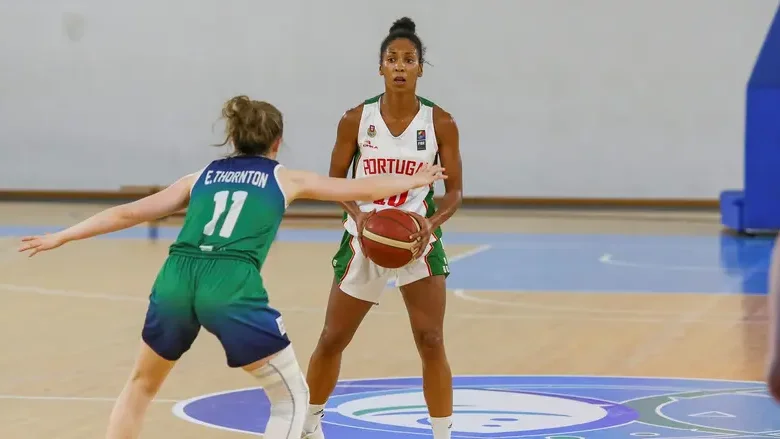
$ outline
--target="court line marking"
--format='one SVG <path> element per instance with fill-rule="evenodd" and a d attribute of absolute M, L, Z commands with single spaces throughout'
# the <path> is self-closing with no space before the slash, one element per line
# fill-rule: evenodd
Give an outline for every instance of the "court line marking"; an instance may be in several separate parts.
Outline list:
<path fill-rule="evenodd" d="M 683 249 L 689 252 L 710 251 L 718 247 L 718 237 L 710 235 L 680 234 L 665 234 L 645 233 L 639 234 L 619 233 L 599 234 L 577 233 L 535 233 L 506 231 L 500 232 L 478 232 L 461 230 L 448 232 L 450 245 L 478 245 L 486 243 L 503 248 L 530 249 L 580 249 L 584 246 L 591 246 L 627 248 L 636 248 L 659 247 L 673 249 Z M 334 236 L 338 242 L 344 229 L 303 228 L 284 228 L 279 231 L 292 237 L 280 236 L 278 242 L 303 243 L 299 238 L 308 235 L 320 235 L 314 239 L 304 242 L 315 244 L 332 243 Z M 70 225 L 39 225 L 33 226 L 25 225 L 3 224 L 0 228 L 0 238 L 16 238 L 45 230 L 50 231 L 62 230 Z M 100 236 L 93 239 L 148 240 L 147 226 L 139 225 L 124 230 Z M 157 230 L 170 234 L 169 238 L 160 238 L 161 241 L 172 241 L 181 230 L 181 226 L 162 226 Z M 539 241 L 545 238 L 574 238 L 559 242 Z M 679 238 L 696 241 L 697 246 L 679 242 Z M 135 235 L 127 230 L 139 231 Z M 756 246 L 760 245 L 760 241 L 756 241 Z"/>
<path fill-rule="evenodd" d="M 597 316 L 587 315 L 589 311 L 585 309 L 580 309 L 577 315 L 531 313 L 525 314 L 465 313 L 451 312 L 447 314 L 446 318 L 474 320 L 541 320 L 556 321 L 564 318 L 568 321 L 623 322 L 632 323 L 667 323 L 674 322 L 677 314 L 668 313 L 664 319 L 663 314 L 653 316 Z M 8 284 L 0 284 L 0 290 L 83 299 L 93 299 L 143 304 L 148 302 L 147 298 L 138 297 L 74 291 L 49 289 L 37 287 Z M 751 324 L 766 324 L 768 319 L 746 319 L 742 316 L 737 314 L 716 316 L 694 320 L 698 323 L 731 324 L 737 322 Z M 478 298 L 467 295 L 465 290 L 454 290 L 454 294 L 461 299 L 479 303 L 522 308 L 529 308 L 522 304 Z M 326 309 L 319 307 L 280 306 L 275 308 L 284 313 L 294 312 L 318 314 L 324 314 Z M 389 316 L 407 316 L 406 311 L 371 310 L 369 314 Z M 555 307 L 549 307 L 553 312 Z"/>
<path fill-rule="evenodd" d="M 467 319 L 503 319 L 536 320 L 557 320 L 561 318 L 560 313 L 569 312 L 578 314 L 576 316 L 566 316 L 569 320 L 574 319 L 586 321 L 612 321 L 646 323 L 667 323 L 683 313 L 674 313 L 659 311 L 653 311 L 618 309 L 611 310 L 553 306 L 526 303 L 509 302 L 475 297 L 467 294 L 467 289 L 456 289 L 453 294 L 462 299 L 479 303 L 545 311 L 558 313 L 558 315 L 540 315 L 536 313 L 527 315 L 511 314 L 467 313 L 451 313 L 447 317 Z M 66 297 L 144 303 L 148 301 L 148 297 L 138 297 L 122 295 L 99 293 L 89 293 L 77 291 L 8 284 L 0 284 L 0 288 L 9 291 Z M 738 321 L 749 323 L 765 323 L 767 319 L 761 320 L 746 320 L 740 313 L 730 315 L 719 315 L 712 319 L 698 319 L 694 322 L 721 323 L 731 323 Z M 495 248 L 491 245 L 483 245 L 449 258 L 449 262 L 453 263 Z M 325 309 L 317 307 L 278 307 L 280 312 L 324 313 Z M 599 314 L 621 314 L 655 316 L 655 318 L 620 317 L 611 316 L 605 317 L 585 316 L 586 313 Z M 395 316 L 406 316 L 406 311 L 395 311 L 371 310 L 371 314 Z M 517 295 L 518 291 L 505 291 L 508 293 Z M 660 318 L 656 316 L 669 316 L 666 318 Z M 731 320 L 724 321 L 725 317 Z"/>
<path fill-rule="evenodd" d="M 751 384 L 764 387 L 765 383 L 758 381 L 698 378 L 670 377 L 632 376 L 604 375 L 574 375 L 560 374 L 556 375 L 532 374 L 522 375 L 524 374 L 512 375 L 501 374 L 493 375 L 466 375 L 456 375 L 452 378 L 478 378 L 491 377 L 496 378 L 507 377 L 512 378 L 523 377 L 546 378 L 586 378 L 629 379 L 640 380 L 644 379 L 655 380 L 670 380 L 722 382 L 734 383 Z M 242 433 L 256 436 L 260 434 L 209 423 L 200 420 L 189 416 L 184 410 L 189 404 L 206 399 L 233 393 L 261 390 L 261 387 L 248 387 L 250 388 L 235 389 L 220 391 L 193 397 L 177 402 L 172 409 L 174 416 L 191 423 L 214 429 Z M 345 382 L 356 383 L 370 381 L 416 379 L 422 380 L 420 376 L 393 376 L 380 378 L 344 379 Z M 375 385 L 379 388 L 420 388 L 421 384 L 415 383 L 407 385 Z M 560 387 L 561 383 L 546 385 L 535 384 L 533 388 L 546 387 Z M 453 388 L 465 387 L 470 389 L 474 385 L 454 385 Z M 343 385 L 337 382 L 337 388 L 352 387 L 349 385 Z M 354 387 L 373 387 L 375 386 L 358 384 Z M 622 386 L 616 388 L 633 388 L 633 386 Z M 644 386 L 649 389 L 658 389 L 650 386 Z M 595 388 L 600 388 L 603 386 L 591 385 Z M 688 390 L 687 387 L 681 390 Z"/>
<path fill-rule="evenodd" d="M 485 304 L 514 307 L 519 308 L 560 312 L 606 314 L 619 314 L 659 316 L 657 315 L 680 316 L 690 319 L 690 313 L 696 310 L 678 313 L 661 311 L 635 310 L 623 308 L 611 309 L 599 309 L 579 307 L 551 306 L 531 303 L 523 301 L 506 301 L 475 297 L 467 293 L 466 289 L 455 289 L 454 295 L 459 298 L 465 300 Z M 748 269 L 740 278 L 729 284 L 733 288 L 739 285 L 744 277 L 752 276 L 765 269 L 764 262 L 759 262 Z M 767 319 L 760 320 L 750 318 L 746 319 L 740 314 L 718 314 L 719 317 L 735 318 L 739 321 L 746 322 L 767 322 Z M 710 296 L 708 303 L 715 301 L 715 298 L 727 295 L 743 296 L 739 293 L 708 293 L 703 295 Z M 692 322 L 702 322 L 701 316 L 694 312 Z M 517 291 L 506 291 L 498 290 L 497 292 L 518 295 Z M 599 258 L 601 263 L 606 255 L 611 257 L 610 253 Z M 712 308 L 715 304 L 710 304 L 705 311 Z M 602 294 L 609 294 L 606 292 L 598 292 Z M 703 321 L 712 321 L 708 318 Z M 488 293 L 493 291 L 484 290 Z"/>
<path fill-rule="evenodd" d="M 42 401 L 63 401 L 86 402 L 115 402 L 119 396 L 113 398 L 107 397 L 88 397 L 66 396 L 43 396 L 21 395 L 6 395 L 0 394 L 0 400 L 19 400 Z M 150 402 L 157 403 L 170 403 L 174 404 L 179 402 L 181 400 L 175 399 L 166 399 L 154 399 Z"/>
<path fill-rule="evenodd" d="M 643 242 L 613 242 L 601 243 L 590 241 L 542 242 L 508 242 L 499 238 L 509 236 L 525 236 L 522 234 L 507 232 L 493 234 L 499 241 L 489 244 L 481 245 L 474 249 L 447 259 L 452 263 L 486 251 L 492 248 L 506 250 L 521 250 L 525 249 L 542 250 L 563 250 L 580 249 L 584 246 L 592 246 L 597 244 L 601 247 L 637 248 L 658 247 L 669 249 L 678 248 L 684 248 L 688 251 L 704 250 L 711 251 L 705 246 L 685 246 L 681 247 L 673 243 Z M 723 267 L 686 265 L 671 265 L 633 262 L 614 258 L 614 253 L 604 253 L 597 259 L 602 264 L 628 268 L 685 271 L 724 272 Z M 14 260 L 15 248 L 7 253 L 0 251 L 0 263 L 17 262 L 22 259 Z M 305 234 L 309 232 L 323 232 L 319 229 L 289 229 L 292 234 Z M 144 240 L 148 238 L 139 236 L 130 238 L 118 237 L 114 239 Z M 280 242 L 301 243 L 296 238 L 290 239 L 280 239 Z M 4 237 L 0 234 L 0 241 L 15 239 L 13 235 Z M 455 234 L 468 234 L 471 232 L 455 232 Z M 516 290 L 495 290 L 497 291 L 514 292 Z M 457 246 L 470 244 L 456 242 Z M 711 293 L 715 294 L 737 294 L 735 293 Z M 394 287 L 393 283 L 389 281 L 388 286 Z M 308 243 L 321 243 L 316 240 Z M 533 234 L 534 238 L 540 234 Z"/>
<path fill-rule="evenodd" d="M 91 293 L 69 290 L 63 290 L 21 285 L 7 284 L 1 283 L 0 290 L 12 291 L 17 292 L 66 297 L 89 299 L 97 299 L 113 301 L 138 302 L 146 302 L 147 298 L 99 293 Z"/>
<path fill-rule="evenodd" d="M 711 295 L 741 297 L 756 297 L 767 296 L 767 293 L 759 293 L 735 291 L 684 291 L 663 291 L 641 290 L 627 288 L 619 290 L 599 290 L 595 289 L 585 290 L 524 289 L 491 288 L 449 288 L 454 290 L 459 289 L 467 291 L 476 291 L 488 293 L 499 293 L 505 295 L 515 295 L 532 292 L 535 293 L 555 293 L 580 294 L 619 295 L 624 295 L 629 294 L 635 296 L 640 295 L 671 296 L 677 294 L 684 294 L 700 296 Z M 736 284 L 742 281 L 742 279 L 737 279 Z M 729 286 L 732 282 L 724 282 Z"/>
<path fill-rule="evenodd" d="M 703 266 L 679 265 L 672 265 L 632 262 L 623 260 L 615 259 L 612 253 L 606 253 L 599 257 L 599 262 L 603 264 L 621 267 L 645 269 L 658 270 L 691 271 L 723 272 L 723 267 Z"/>
<path fill-rule="evenodd" d="M 476 255 L 488 251 L 494 247 L 491 245 L 481 245 L 471 250 L 458 254 L 447 259 L 448 263 L 454 263 L 462 260 Z"/>
<path fill-rule="evenodd" d="M 704 298 L 704 303 L 697 307 L 681 315 L 674 324 L 663 327 L 661 331 L 656 332 L 650 336 L 648 340 L 643 343 L 640 343 L 631 348 L 629 355 L 624 356 L 623 367 L 630 369 L 637 366 L 650 357 L 657 355 L 670 345 L 674 341 L 682 338 L 691 330 L 690 326 L 700 320 L 720 302 L 723 296 L 714 296 L 708 298 Z"/>
<path fill-rule="evenodd" d="M 471 291 L 486 292 L 495 292 L 487 290 L 477 290 L 455 289 L 452 293 L 457 297 L 464 300 L 483 304 L 534 310 L 563 313 L 571 313 L 580 315 L 585 314 L 619 314 L 655 317 L 667 316 L 670 318 L 683 315 L 691 311 L 683 311 L 679 312 L 667 311 L 635 310 L 623 308 L 608 309 L 600 308 L 572 307 L 538 304 L 520 300 L 518 301 L 508 301 L 492 299 L 474 296 Z M 716 319 L 703 321 L 718 321 L 717 319 L 734 319 L 734 321 L 746 321 L 743 314 L 739 313 L 732 314 L 713 314 L 709 316 Z M 518 296 L 523 292 L 515 292 L 513 293 L 501 292 Z M 718 297 L 723 297 L 723 295 L 712 294 L 711 296 Z M 699 294 L 702 296 L 707 296 L 710 294 Z M 608 320 L 612 321 L 613 319 L 604 318 L 604 320 Z M 734 294 L 728 294 L 732 296 L 738 296 Z M 565 318 L 572 318 L 570 315 Z M 654 320 L 643 320 L 646 321 L 656 321 Z M 763 318 L 762 322 L 767 320 Z"/>
<path fill-rule="evenodd" d="M 717 378 L 658 377 L 654 376 L 588 375 L 562 374 L 553 375 L 537 374 L 526 374 L 508 375 L 504 374 L 488 375 L 465 374 L 453 376 L 456 378 L 505 377 L 515 378 L 520 377 L 547 378 L 603 378 L 640 380 L 644 379 L 657 380 L 669 380 L 723 382 L 749 384 L 765 387 L 766 383 L 759 381 L 736 380 Z M 421 376 L 391 376 L 378 378 L 341 379 L 336 388 L 348 388 L 353 387 L 387 389 L 395 388 L 400 389 L 419 388 L 420 384 L 416 383 L 394 385 L 386 384 L 347 384 L 391 379 L 395 380 L 412 379 L 421 380 Z M 113 398 L 107 397 L 48 396 L 16 395 L 0 395 L 0 399 L 17 400 L 62 401 L 87 402 L 114 402 L 118 397 Z M 263 387 L 254 387 L 225 390 L 183 399 L 161 398 L 156 398 L 151 402 L 158 403 L 170 403 L 186 405 L 186 404 L 210 397 L 245 391 L 259 390 Z M 560 387 L 561 383 L 541 384 L 529 383 L 522 388 L 553 388 Z M 617 384 L 607 387 L 618 388 L 660 389 L 658 387 L 643 385 L 627 386 Z M 604 388 L 604 385 L 580 384 L 567 384 L 566 388 Z M 686 387 L 665 386 L 662 388 L 673 391 L 690 389 Z M 457 385 L 453 388 L 470 388 L 474 385 Z"/>
<path fill-rule="evenodd" d="M 668 347 L 674 341 L 683 338 L 691 330 L 690 326 L 702 318 L 719 304 L 723 296 L 714 295 L 703 300 L 697 307 L 682 315 L 676 324 L 667 326 L 644 343 L 636 346 L 624 362 L 624 367 L 631 368 L 636 366 L 649 357 L 658 354 Z M 763 263 L 759 262 L 745 270 L 744 278 L 754 275 L 763 268 Z M 739 283 L 742 279 L 737 279 L 733 283 Z M 664 415 L 659 412 L 662 417 Z"/>
<path fill-rule="evenodd" d="M 490 250 L 494 246 L 490 245 L 482 245 L 475 248 L 465 252 L 456 255 L 451 257 L 446 257 L 447 265 L 461 261 L 465 259 Z M 386 284 L 386 288 L 397 288 L 395 284 L 395 280 L 389 279 Z"/>
<path fill-rule="evenodd" d="M 28 286 L 0 283 L 0 289 L 20 292 L 67 297 L 116 301 L 147 302 L 149 298 L 122 295 L 99 293 L 89 293 L 77 291 L 45 288 L 33 286 Z M 484 245 L 468 251 L 458 254 L 449 259 L 450 263 L 459 261 L 464 259 L 486 251 L 490 249 L 491 245 Z M 280 307 L 279 311 L 296 312 L 324 312 L 325 308 L 305 307 Z M 403 314 L 399 312 L 395 312 L 372 310 L 374 314 L 392 313 L 390 315 Z"/>

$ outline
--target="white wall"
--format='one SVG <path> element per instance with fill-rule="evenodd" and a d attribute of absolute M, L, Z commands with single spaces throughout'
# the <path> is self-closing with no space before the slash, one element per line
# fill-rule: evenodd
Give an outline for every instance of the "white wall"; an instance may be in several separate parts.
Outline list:
<path fill-rule="evenodd" d="M 73 189 L 114 189 L 123 184 L 163 184 L 196 169 L 219 153 L 207 144 L 220 140 L 217 120 L 222 101 L 240 92 L 277 103 L 287 116 L 287 148 L 282 158 L 288 165 L 326 172 L 337 121 L 344 110 L 381 91 L 382 82 L 377 73 L 378 45 L 395 17 L 411 15 L 428 48 L 429 62 L 420 92 L 453 113 L 460 126 L 467 196 L 662 197 L 714 197 L 725 187 L 741 187 L 745 85 L 778 0 L 427 0 L 362 1 L 356 0 L 138 0 L 121 2 L 108 0 L 0 0 L 0 188 Z"/>

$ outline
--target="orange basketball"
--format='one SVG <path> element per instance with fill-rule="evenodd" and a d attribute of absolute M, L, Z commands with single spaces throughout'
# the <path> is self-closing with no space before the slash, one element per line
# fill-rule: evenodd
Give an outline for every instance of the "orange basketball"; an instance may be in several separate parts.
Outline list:
<path fill-rule="evenodd" d="M 389 208 L 379 211 L 371 216 L 366 222 L 362 231 L 361 242 L 365 256 L 378 265 L 385 268 L 399 268 L 405 266 L 414 259 L 411 249 L 413 242 L 408 237 L 420 230 L 420 226 L 416 219 L 406 212 L 398 209 Z"/>

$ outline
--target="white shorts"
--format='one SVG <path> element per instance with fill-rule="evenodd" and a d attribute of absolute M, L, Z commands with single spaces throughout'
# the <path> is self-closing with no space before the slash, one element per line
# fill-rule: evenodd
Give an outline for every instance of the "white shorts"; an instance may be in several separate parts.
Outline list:
<path fill-rule="evenodd" d="M 363 254 L 357 239 L 346 231 L 339 249 L 333 259 L 334 274 L 338 282 L 339 287 L 344 293 L 361 300 L 378 304 L 382 293 L 387 287 L 389 281 L 394 279 L 396 287 L 400 287 L 431 276 L 442 275 L 447 276 L 449 272 L 448 262 L 443 247 L 441 239 L 433 236 L 425 252 L 420 258 L 406 266 L 398 269 L 390 269 L 378 266 L 370 260 Z"/>

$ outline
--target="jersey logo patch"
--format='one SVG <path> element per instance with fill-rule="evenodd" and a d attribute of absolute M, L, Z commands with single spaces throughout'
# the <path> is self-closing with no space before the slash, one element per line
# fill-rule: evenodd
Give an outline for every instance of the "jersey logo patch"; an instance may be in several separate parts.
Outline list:
<path fill-rule="evenodd" d="M 376 130 L 374 125 L 371 125 L 368 127 L 367 134 L 370 138 L 372 138 L 376 136 Z"/>
<path fill-rule="evenodd" d="M 426 150 L 426 131 L 424 130 L 417 130 L 417 149 L 418 151 L 422 151 Z"/>
<path fill-rule="evenodd" d="M 369 140 L 367 140 L 363 142 L 362 146 L 365 148 L 378 149 L 378 147 L 377 146 L 372 144 Z"/>
<path fill-rule="evenodd" d="M 286 329 L 282 318 L 281 316 L 277 318 L 276 321 L 280 335 L 285 335 L 286 333 Z"/>

